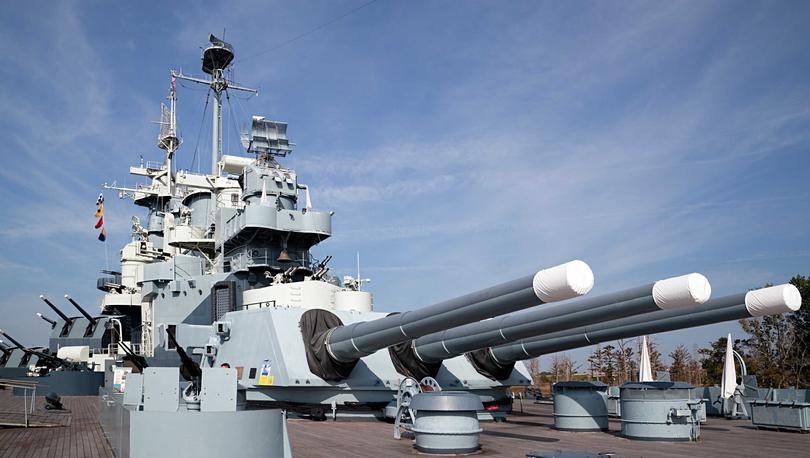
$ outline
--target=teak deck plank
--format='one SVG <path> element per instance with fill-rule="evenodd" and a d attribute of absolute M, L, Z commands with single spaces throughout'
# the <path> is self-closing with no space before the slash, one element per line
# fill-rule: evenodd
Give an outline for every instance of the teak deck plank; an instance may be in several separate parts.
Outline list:
<path fill-rule="evenodd" d="M 757 456 L 806 456 L 810 447 L 810 434 L 768 430 L 756 430 L 749 421 L 711 418 L 702 427 L 701 440 L 697 443 L 636 441 L 619 437 L 620 420 L 611 420 L 609 432 L 578 433 L 553 430 L 553 413 L 551 405 L 524 402 L 524 414 L 516 413 L 505 423 L 482 423 L 483 431 L 481 437 L 482 451 L 474 456 L 511 457 L 525 457 L 527 452 L 564 450 L 597 453 L 611 452 L 620 457 L 647 457 L 678 458 L 686 456 L 734 457 Z M 416 452 L 409 437 L 398 440 L 393 439 L 393 425 L 381 422 L 316 422 L 299 419 L 290 419 L 289 427 L 294 456 L 302 458 L 329 458 L 337 456 L 382 457 L 386 458 L 424 456 Z"/>
<path fill-rule="evenodd" d="M 103 435 L 97 419 L 95 404 L 96 397 L 62 397 L 66 412 L 52 412 L 44 410 L 44 398 L 37 395 L 35 418 L 63 426 L 47 427 L 0 427 L 0 457 L 29 458 L 54 457 L 58 458 L 113 457 L 112 450 Z M 0 411 L 9 418 L 23 419 L 23 396 L 12 396 L 10 390 L 0 390 Z"/>

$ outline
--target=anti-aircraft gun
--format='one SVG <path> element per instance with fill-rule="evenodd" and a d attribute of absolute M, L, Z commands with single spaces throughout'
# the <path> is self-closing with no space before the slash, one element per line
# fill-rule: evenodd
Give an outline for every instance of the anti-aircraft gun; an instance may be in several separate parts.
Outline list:
<path fill-rule="evenodd" d="M 6 364 L 14 348 L 6 346 L 5 343 L 0 340 L 0 367 L 4 367 Z"/>
<path fill-rule="evenodd" d="M 46 303 L 61 319 L 63 323 L 60 332 L 60 336 L 66 336 L 68 335 L 73 324 L 73 319 L 69 317 L 65 314 L 55 305 L 43 295 L 39 295 L 40 299 Z"/>
<path fill-rule="evenodd" d="M 91 315 L 83 308 L 73 299 L 69 295 L 65 294 L 64 297 L 87 319 L 89 323 L 85 331 L 85 337 L 92 335 L 95 329 L 98 324 L 99 320 Z"/>
<path fill-rule="evenodd" d="M 0 330 L 0 335 L 2 335 L 28 356 L 35 355 L 38 359 L 36 365 L 37 371 L 40 375 L 54 369 L 71 366 L 71 363 L 63 359 L 45 352 L 31 348 L 27 348 L 18 341 L 2 330 Z"/>
<path fill-rule="evenodd" d="M 40 318 L 44 321 L 51 325 L 51 329 L 55 328 L 57 323 L 57 322 L 38 312 L 37 314 L 36 312 L 36 316 Z"/>

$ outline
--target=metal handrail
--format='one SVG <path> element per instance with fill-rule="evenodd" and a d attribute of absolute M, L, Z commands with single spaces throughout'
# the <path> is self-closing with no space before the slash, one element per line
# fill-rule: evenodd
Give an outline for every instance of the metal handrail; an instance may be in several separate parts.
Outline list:
<path fill-rule="evenodd" d="M 36 391 L 38 384 L 37 382 L 29 382 L 17 380 L 4 379 L 0 379 L 0 386 L 11 388 L 19 388 L 23 390 L 24 398 L 24 425 L 27 429 L 30 425 L 29 414 L 33 414 L 35 403 Z M 28 401 L 28 391 L 31 390 L 30 412 L 29 413 Z"/>

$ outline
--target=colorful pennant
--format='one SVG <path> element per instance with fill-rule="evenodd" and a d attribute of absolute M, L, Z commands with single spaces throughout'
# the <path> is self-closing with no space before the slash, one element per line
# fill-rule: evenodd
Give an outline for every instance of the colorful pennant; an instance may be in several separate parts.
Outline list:
<path fill-rule="evenodd" d="M 101 230 L 98 236 L 98 240 L 103 242 L 106 241 L 106 229 L 103 227 L 104 223 L 104 198 L 103 193 L 100 193 L 97 202 L 97 209 L 95 215 L 98 219 L 94 227 Z"/>

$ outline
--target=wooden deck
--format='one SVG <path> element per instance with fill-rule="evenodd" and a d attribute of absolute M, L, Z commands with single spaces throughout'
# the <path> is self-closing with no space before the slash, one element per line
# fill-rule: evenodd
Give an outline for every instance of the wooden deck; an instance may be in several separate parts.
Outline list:
<path fill-rule="evenodd" d="M 701 441 L 694 443 L 639 442 L 618 437 L 620 422 L 611 420 L 610 433 L 573 433 L 553 430 L 552 406 L 528 401 L 523 404 L 523 413 L 512 414 L 506 423 L 483 423 L 482 451 L 474 456 L 510 457 L 521 458 L 531 451 L 552 451 L 559 450 L 613 453 L 620 457 L 763 457 L 785 457 L 810 456 L 810 434 L 755 429 L 749 421 L 732 421 L 712 417 L 702 428 Z M 95 397 L 63 397 L 68 413 L 56 413 L 43 410 L 44 400 L 39 396 L 35 412 L 40 421 L 61 426 L 25 428 L 0 427 L 0 457 L 113 457 L 112 453 L 96 418 Z M 384 422 L 316 421 L 297 419 L 289 419 L 290 437 L 295 458 L 382 457 L 388 458 L 421 456 L 412 447 L 412 442 L 408 437 L 398 440 L 393 439 L 393 425 Z M 22 397 L 12 397 L 9 391 L 0 389 L 0 413 L 10 418 L 22 414 Z"/>
<path fill-rule="evenodd" d="M 50 425 L 30 428 L 0 426 L 0 458 L 13 457 L 17 458 L 38 457 L 74 458 L 85 457 L 100 458 L 113 456 L 112 450 L 104 437 L 97 419 L 95 397 L 62 397 L 66 412 L 48 411 L 44 410 L 44 397 L 37 396 L 32 425 L 40 424 Z M 4 418 L 9 423 L 20 423 L 23 416 L 23 396 L 12 396 L 10 390 L 0 390 L 0 418 Z"/>
<path fill-rule="evenodd" d="M 810 456 L 810 434 L 755 429 L 749 421 L 734 421 L 711 417 L 701 430 L 701 440 L 696 443 L 680 443 L 633 441 L 619 436 L 620 424 L 619 420 L 611 420 L 609 433 L 584 433 L 564 432 L 553 429 L 552 405 L 523 402 L 524 413 L 511 415 L 506 423 L 484 423 L 481 437 L 482 451 L 472 456 L 523 458 L 530 451 L 553 451 L 560 450 L 599 453 L 612 453 L 620 457 L 787 457 Z M 405 438 L 398 440 L 393 439 L 393 425 L 381 422 L 363 423 L 341 422 L 315 422 L 291 418 L 288 424 L 295 458 L 329 458 L 337 456 L 348 456 L 362 458 L 428 456 L 417 453 L 412 447 L 412 440 Z"/>

